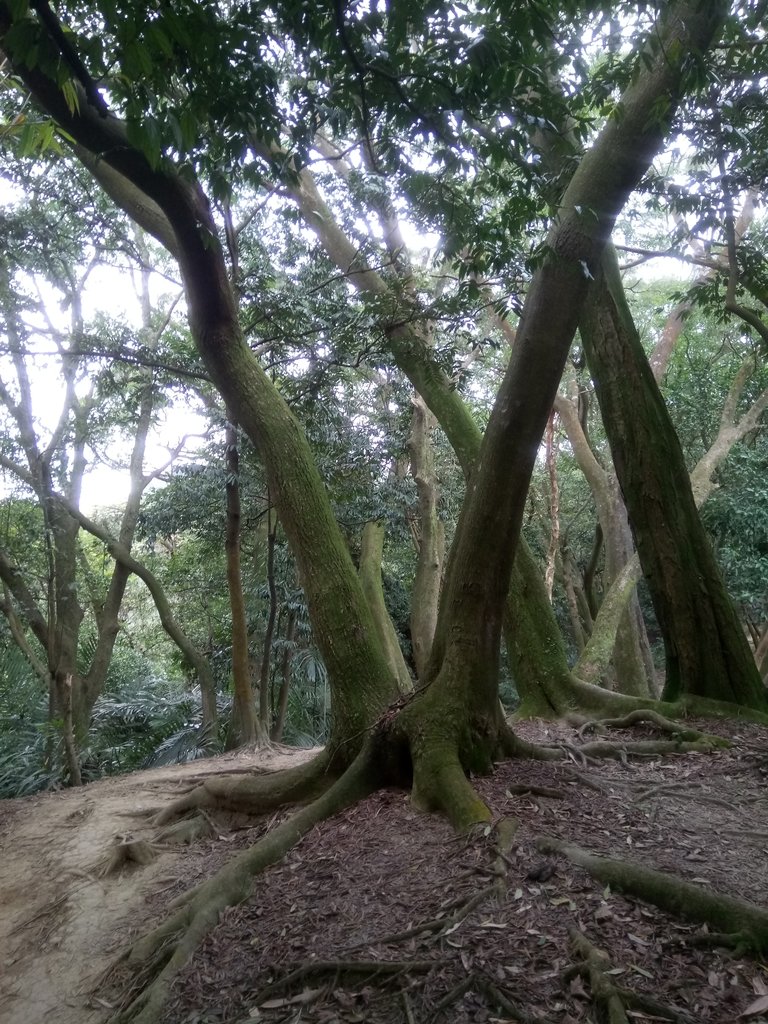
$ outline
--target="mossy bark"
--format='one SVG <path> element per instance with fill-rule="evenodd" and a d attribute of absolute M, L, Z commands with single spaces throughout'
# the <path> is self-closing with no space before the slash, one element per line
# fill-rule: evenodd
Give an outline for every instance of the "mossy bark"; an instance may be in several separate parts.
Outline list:
<path fill-rule="evenodd" d="M 363 531 L 359 567 L 359 574 L 364 593 L 373 617 L 374 626 L 392 675 L 396 679 L 399 692 L 406 693 L 413 689 L 412 680 L 399 644 L 398 637 L 385 603 L 381 572 L 385 527 L 382 521 L 374 521 L 366 523 Z"/>
<path fill-rule="evenodd" d="M 265 741 L 267 737 L 256 714 L 253 692 L 251 686 L 247 622 L 241 570 L 241 538 L 240 534 L 241 512 L 239 477 L 239 456 L 237 430 L 236 425 L 229 419 L 225 432 L 226 458 L 226 513 L 225 546 L 227 577 L 231 614 L 233 707 L 230 731 L 232 746 Z"/>
<path fill-rule="evenodd" d="M 559 413 L 578 463 L 592 491 L 604 543 L 606 586 L 610 586 L 634 554 L 634 550 L 626 510 L 619 491 L 618 483 L 613 472 L 606 469 L 597 461 L 581 423 L 575 403 L 559 394 L 555 402 L 555 409 Z M 637 597 L 633 594 L 628 597 L 628 606 L 623 609 L 616 627 L 612 657 L 616 680 L 616 687 L 620 692 L 640 696 L 650 696 L 650 680 L 645 667 L 650 663 L 650 651 Z"/>
<path fill-rule="evenodd" d="M 713 931 L 732 936 L 742 949 L 760 955 L 768 951 L 768 911 L 755 905 L 685 881 L 678 876 L 622 860 L 597 855 L 569 843 L 547 837 L 538 840 L 537 845 L 544 852 L 562 854 L 575 864 L 583 868 L 602 885 L 610 885 L 612 890 L 637 897 L 685 920 L 708 925 Z"/>
<path fill-rule="evenodd" d="M 615 466 L 630 515 L 637 548 L 665 642 L 666 656 L 665 700 L 674 700 L 683 694 L 694 694 L 766 710 L 768 701 L 731 600 L 728 595 L 708 539 L 699 517 L 679 441 L 653 376 L 625 300 L 614 249 L 604 255 L 581 320 L 581 332 L 599 400 Z"/>

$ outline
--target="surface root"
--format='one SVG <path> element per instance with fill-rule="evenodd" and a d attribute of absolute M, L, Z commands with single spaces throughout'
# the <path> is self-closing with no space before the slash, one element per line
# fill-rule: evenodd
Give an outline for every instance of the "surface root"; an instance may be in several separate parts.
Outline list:
<path fill-rule="evenodd" d="M 217 874 L 174 902 L 175 911 L 159 926 L 132 945 L 121 959 L 140 981 L 131 985 L 132 992 L 141 989 L 135 999 L 114 1018 L 115 1024 L 157 1024 L 178 973 L 203 939 L 217 924 L 222 911 L 243 901 L 249 895 L 254 877 L 279 860 L 315 825 L 367 796 L 377 788 L 368 753 L 360 755 L 340 779 L 312 803 L 302 808 L 282 822 L 258 842 L 230 862 Z"/>
<path fill-rule="evenodd" d="M 741 954 L 762 955 L 768 950 L 768 912 L 753 904 L 690 883 L 677 876 L 622 860 L 600 856 L 574 845 L 549 837 L 541 837 L 536 846 L 543 852 L 560 854 L 587 871 L 595 880 L 608 885 L 615 891 L 639 898 L 685 920 L 704 925 L 728 938 Z"/>
<path fill-rule="evenodd" d="M 157 853 L 157 847 L 152 843 L 142 840 L 137 840 L 129 835 L 116 837 L 114 844 L 99 862 L 96 868 L 96 877 L 103 878 L 117 874 L 127 869 L 134 869 L 148 864 L 155 860 Z"/>

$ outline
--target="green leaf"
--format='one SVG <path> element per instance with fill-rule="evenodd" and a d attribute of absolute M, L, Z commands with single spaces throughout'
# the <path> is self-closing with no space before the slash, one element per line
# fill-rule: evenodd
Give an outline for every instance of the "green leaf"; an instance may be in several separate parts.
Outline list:
<path fill-rule="evenodd" d="M 72 80 L 66 80 L 61 86 L 61 90 L 70 113 L 71 114 L 79 113 L 80 108 L 79 101 L 79 96 L 75 85 Z"/>

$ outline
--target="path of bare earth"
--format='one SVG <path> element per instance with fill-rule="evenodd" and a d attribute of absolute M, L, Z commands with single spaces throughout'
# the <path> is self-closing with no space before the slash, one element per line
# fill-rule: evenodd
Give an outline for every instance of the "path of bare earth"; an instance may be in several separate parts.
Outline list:
<path fill-rule="evenodd" d="M 183 879 L 186 847 L 160 848 L 156 860 L 138 870 L 100 879 L 99 864 L 119 836 L 149 837 L 150 830 L 141 812 L 163 804 L 205 774 L 244 769 L 275 770 L 313 753 L 280 748 L 267 751 L 244 751 L 186 765 L 158 768 L 96 782 L 81 788 L 0 803 L 0 1024 L 100 1024 L 108 1015 L 109 1006 L 92 993 L 94 985 L 128 935 L 145 924 L 152 913 L 145 896 Z"/>

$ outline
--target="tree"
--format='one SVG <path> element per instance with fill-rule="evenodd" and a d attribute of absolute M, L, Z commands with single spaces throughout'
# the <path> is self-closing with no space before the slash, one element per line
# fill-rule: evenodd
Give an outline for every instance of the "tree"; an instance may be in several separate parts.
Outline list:
<path fill-rule="evenodd" d="M 214 800 L 225 806 L 264 807 L 321 794 L 192 896 L 181 911 L 131 950 L 138 961 L 165 945 L 167 961 L 152 987 L 128 1011 L 129 1018 L 153 1020 L 175 971 L 224 905 L 243 897 L 254 872 L 271 863 L 316 822 L 385 782 L 410 785 L 414 805 L 443 812 L 458 829 L 489 820 L 490 812 L 472 787 L 468 773 L 490 770 L 494 758 L 504 754 L 554 754 L 523 745 L 506 726 L 498 705 L 499 653 L 504 610 L 529 480 L 573 336 L 616 218 L 662 144 L 682 95 L 703 72 L 702 57 L 722 27 L 727 5 L 683 0 L 666 6 L 638 50 L 616 111 L 604 121 L 585 154 L 562 170 L 562 190 L 525 297 L 511 358 L 468 480 L 467 491 L 447 565 L 432 649 L 413 698 L 392 703 L 397 691 L 362 588 L 301 426 L 245 343 L 234 293 L 210 204 L 198 176 L 172 150 L 206 151 L 196 131 L 188 148 L 180 117 L 178 143 L 160 148 L 153 99 L 131 73 L 124 99 L 127 124 L 111 112 L 71 43 L 50 25 L 50 11 L 40 20 L 0 3 L 0 34 L 17 78 L 63 131 L 114 198 L 176 255 L 185 285 L 191 332 L 213 382 L 257 449 L 285 531 L 297 560 L 315 632 L 333 687 L 332 729 L 326 751 L 306 768 L 265 779 L 215 780 L 179 801 L 176 811 Z M 433 120 L 449 110 L 437 97 L 422 120 L 418 106 L 427 96 L 410 97 L 400 84 L 412 52 L 434 61 L 431 37 L 442 25 L 425 12 L 410 10 L 406 22 L 395 14 L 390 27 L 401 43 L 386 51 L 404 64 L 392 70 L 361 65 L 350 36 L 360 30 L 304 7 L 284 10 L 292 44 L 306 27 L 314 44 L 306 49 L 308 63 L 324 52 L 351 62 L 361 128 L 370 130 L 369 84 L 386 80 L 390 104 L 428 126 L 433 139 L 444 140 Z M 256 44 L 237 19 L 219 20 L 214 9 L 193 4 L 183 34 L 178 10 L 160 12 L 152 36 L 169 57 L 200 30 L 206 65 L 222 46 L 237 42 L 227 60 Z M 238 145 L 258 127 L 262 139 L 275 132 L 275 109 L 245 104 L 229 113 Z M 146 47 L 138 47 L 110 9 L 100 12 L 115 33 L 122 62 L 146 63 Z M 528 67 L 522 42 L 504 36 L 512 52 L 509 74 Z M 268 64 L 256 61 L 264 93 L 276 87 Z M 470 81 L 474 99 L 487 87 L 491 103 L 498 100 L 486 78 Z M 491 37 L 500 31 L 492 9 L 484 26 Z M 92 34 L 76 37 L 86 51 L 96 50 Z M 211 88 L 206 116 L 213 116 L 219 96 Z M 580 5 L 563 5 L 563 17 L 581 10 Z M 512 147 L 509 161 L 526 162 Z M 179 81 L 179 96 L 190 95 Z M 300 173 L 300 150 L 293 171 Z"/>
<path fill-rule="evenodd" d="M 3 550 L 0 561 L 6 597 L 4 609 L 18 643 L 50 689 L 50 719 L 61 723 L 66 769 L 72 782 L 80 782 L 79 751 L 86 745 L 91 715 L 105 682 L 120 628 L 120 616 L 128 581 L 138 563 L 131 555 L 143 493 L 158 473 L 145 472 L 146 449 L 159 404 L 159 388 L 151 363 L 168 320 L 154 315 L 149 296 L 149 258 L 143 238 L 120 220 L 107 227 L 100 211 L 86 221 L 74 213 L 82 181 L 73 182 L 70 209 L 48 182 L 27 180 L 27 205 L 6 219 L 8 249 L 0 268 L 0 309 L 11 369 L 0 388 L 0 398 L 8 423 L 0 466 L 35 497 L 41 512 L 40 530 L 47 568 L 42 588 L 30 577 L 28 550 Z M 136 334 L 108 320 L 88 323 L 82 308 L 87 279 L 115 248 L 131 253 L 136 259 L 142 326 Z M 88 451 L 113 442 L 127 436 L 129 493 L 118 519 L 115 539 L 81 513 L 80 498 L 88 466 Z M 47 425 L 50 415 L 38 399 L 35 365 L 42 346 L 60 365 L 64 391 L 56 422 Z M 95 580 L 83 549 L 81 528 L 117 545 L 126 558 L 116 561 L 104 581 Z M 66 328 L 52 320 L 41 297 L 45 288 L 54 288 L 70 318 Z M 95 370 L 90 356 L 98 357 L 98 346 L 125 354 L 125 362 L 115 367 L 103 363 Z M 93 626 L 97 639 L 85 662 L 80 637 L 84 622 Z M 147 576 L 161 605 L 165 599 L 158 582 Z M 140 349 L 146 353 L 146 365 L 130 364 Z M 67 215 L 70 230 L 65 236 L 57 224 Z M 171 619 L 166 620 L 182 644 L 186 641 Z M 44 654 L 42 663 L 36 653 L 37 644 Z"/>

